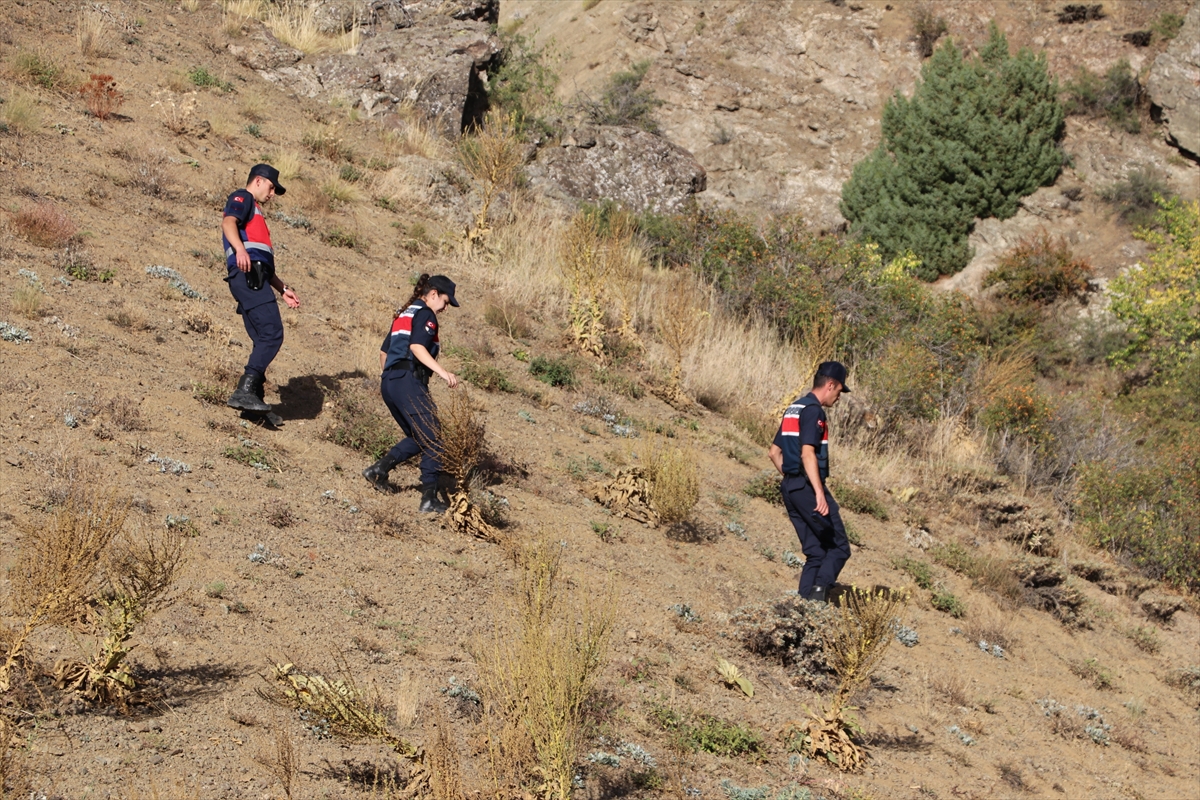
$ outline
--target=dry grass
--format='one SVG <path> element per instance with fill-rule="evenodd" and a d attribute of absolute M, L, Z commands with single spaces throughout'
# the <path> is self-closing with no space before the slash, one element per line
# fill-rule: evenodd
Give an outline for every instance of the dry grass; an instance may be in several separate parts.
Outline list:
<path fill-rule="evenodd" d="M 197 93 L 193 91 L 188 91 L 190 85 L 184 74 L 177 90 L 169 89 L 156 93 L 157 99 L 150 106 L 157 108 L 161 120 L 165 128 L 173 134 L 178 136 L 187 134 L 191 130 L 192 124 L 191 119 L 196 110 L 198 102 Z"/>
<path fill-rule="evenodd" d="M 521 173 L 524 162 L 524 145 L 517 136 L 512 119 L 496 111 L 489 113 L 482 127 L 477 128 L 459 140 L 456 153 L 459 162 L 470 175 L 483 184 L 483 194 L 475 222 L 475 229 L 471 234 L 473 238 L 490 232 L 489 211 L 498 194 L 513 189 Z"/>
<path fill-rule="evenodd" d="M 651 496 L 654 509 L 663 523 L 669 525 L 686 521 L 690 516 L 700 497 L 699 471 L 695 453 L 687 446 L 670 444 L 654 436 L 645 438 L 639 453 L 639 458 L 651 487 Z"/>
<path fill-rule="evenodd" d="M 484 456 L 486 427 L 483 419 L 464 387 L 450 392 L 447 399 L 432 410 L 440 433 L 439 442 L 427 443 L 436 450 L 443 470 L 453 476 L 460 487 L 465 488 Z"/>
<path fill-rule="evenodd" d="M 571 796 L 573 775 L 583 742 L 586 702 L 605 663 L 615 614 L 615 593 L 611 590 L 598 602 L 589 599 L 582 586 L 576 596 L 565 595 L 560 584 L 561 547 L 544 538 L 518 553 L 521 575 L 514 604 L 507 619 L 497 624 L 490 639 L 477 641 L 473 653 L 479 665 L 488 753 L 496 789 L 529 785 L 541 796 L 563 800 Z"/>
<path fill-rule="evenodd" d="M 402 120 L 396 128 L 384 132 L 381 137 L 385 151 L 390 159 L 405 155 L 414 155 L 433 160 L 444 160 L 448 155 L 448 142 L 440 135 L 438 126 L 421 112 L 411 105 L 402 105 L 396 109 L 397 116 Z"/>
<path fill-rule="evenodd" d="M 146 430 L 147 426 L 145 421 L 140 412 L 140 408 L 137 402 L 125 395 L 116 395 L 103 405 L 103 413 L 107 421 L 120 430 L 130 432 Z"/>
<path fill-rule="evenodd" d="M 274 155 L 270 161 L 271 165 L 279 170 L 281 180 L 290 180 L 298 178 L 301 174 L 302 158 L 298 152 L 294 151 L 284 151 Z"/>
<path fill-rule="evenodd" d="M 574 342 L 583 352 L 602 357 L 604 351 L 605 317 L 602 301 L 611 263 L 605 254 L 606 242 L 596 214 L 581 210 L 573 217 L 560 242 L 560 269 L 566 284 L 569 288 L 570 300 L 567 311 L 570 332 Z"/>
<path fill-rule="evenodd" d="M 77 16 L 76 25 L 76 36 L 81 55 L 86 59 L 109 56 L 112 50 L 114 42 L 112 31 L 104 14 L 93 8 L 83 8 Z"/>
<path fill-rule="evenodd" d="M 10 574 L 13 609 L 23 621 L 21 629 L 9 637 L 5 662 L 0 667 L 0 692 L 9 691 L 11 670 L 23 656 L 25 645 L 32 634 L 41 627 L 66 624 L 84 615 L 89 601 L 99 588 L 105 554 L 124 526 L 129 507 L 128 501 L 118 499 L 114 492 L 97 489 L 86 483 L 75 483 L 67 493 L 51 524 L 25 527 L 16 557 L 16 563 Z"/>
<path fill-rule="evenodd" d="M 18 724 L 6 714 L 0 714 L 0 798 L 14 798 L 32 796 L 33 789 L 29 767 L 27 750 L 21 746 Z"/>
<path fill-rule="evenodd" d="M 41 115 L 35 98 L 24 92 L 14 91 L 6 98 L 6 102 L 0 105 L 0 124 L 10 132 L 19 135 L 28 135 L 33 133 L 41 127 Z"/>
<path fill-rule="evenodd" d="M 677 275 L 671 288 L 665 296 L 655 321 L 659 335 L 670 356 L 671 370 L 667 386 L 669 391 L 682 391 L 682 378 L 684 358 L 702 335 L 712 302 L 709 291 L 691 274 L 682 272 Z"/>
<path fill-rule="evenodd" d="M 25 318 L 33 320 L 39 319 L 41 315 L 40 311 L 42 306 L 43 292 L 39 286 L 26 283 L 16 287 L 13 292 L 12 304 L 13 310 Z"/>
<path fill-rule="evenodd" d="M 433 800 L 464 800 L 465 796 L 462 780 L 460 755 L 453 731 L 442 704 L 436 703 L 433 709 L 428 761 L 430 773 L 430 792 Z"/>
<path fill-rule="evenodd" d="M 62 211 L 49 201 L 40 201 L 17 212 L 12 218 L 12 223 L 17 233 L 31 243 L 46 248 L 62 248 L 77 237 L 78 229 L 74 222 Z"/>
<path fill-rule="evenodd" d="M 357 24 L 347 31 L 336 35 L 327 34 L 320 30 L 316 17 L 316 5 L 302 0 L 284 0 L 278 4 L 266 7 L 258 16 L 279 41 L 308 55 L 324 53 L 355 53 L 361 41 L 361 29 Z"/>
<path fill-rule="evenodd" d="M 404 729 L 410 728 L 416 721 L 420 705 L 420 685 L 413 677 L 411 672 L 406 672 L 400 676 L 394 700 L 394 705 L 397 724 Z"/>
<path fill-rule="evenodd" d="M 958 674 L 948 673 L 929 678 L 929 687 L 937 694 L 954 706 L 959 707 L 971 707 L 971 700 L 967 693 L 967 685 L 965 679 Z"/>

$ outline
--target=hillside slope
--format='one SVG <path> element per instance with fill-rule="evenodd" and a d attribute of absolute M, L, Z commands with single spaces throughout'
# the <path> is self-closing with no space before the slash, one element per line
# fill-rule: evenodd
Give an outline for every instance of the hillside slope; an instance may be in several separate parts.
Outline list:
<path fill-rule="evenodd" d="M 927 465 L 842 448 L 834 457 L 841 478 L 879 493 L 887 518 L 847 513 L 862 540 L 843 577 L 859 585 L 908 585 L 895 558 L 929 559 L 910 543 L 955 542 L 980 555 L 1017 556 L 1010 534 L 1031 517 L 1055 537 L 1084 628 L 981 588 L 949 568 L 934 567 L 936 580 L 966 604 L 963 620 L 932 608 L 929 592 L 917 590 L 902 619 L 921 639 L 912 649 L 896 644 L 857 705 L 872 755 L 865 774 L 848 776 L 788 754 L 779 734 L 823 701 L 797 669 L 743 647 L 746 615 L 762 619 L 797 581 L 783 551 L 799 550 L 782 509 L 740 491 L 767 465 L 762 448 L 728 418 L 701 411 L 683 415 L 648 394 L 612 400 L 641 434 L 631 441 L 574 409 L 580 401 L 612 393 L 581 357 L 576 390 L 547 387 L 528 376 L 526 358 L 562 355 L 562 323 L 552 307 L 532 307 L 529 335 L 513 341 L 484 320 L 489 293 L 525 279 L 460 246 L 458 221 L 420 204 L 391 203 L 388 181 L 442 180 L 460 206 L 476 201 L 451 162 L 415 161 L 346 110 L 289 97 L 228 56 L 221 13 L 205 2 L 192 13 L 170 3 L 108 3 L 106 55 L 80 56 L 76 4 L 0 0 L 4 107 L 33 109 L 0 137 L 0 199 L 6 223 L 0 242 L 0 319 L 28 331 L 30 341 L 0 341 L 0 568 L 9 568 L 30 527 L 44 527 L 71 482 L 114 488 L 134 501 L 130 526 L 189 525 L 187 564 L 166 606 L 137 629 L 132 659 L 150 701 L 119 712 L 48 691 L 55 708 L 23 726 L 16 753 L 39 797 L 283 797 L 283 787 L 258 760 L 288 731 L 299 761 L 296 797 L 376 797 L 394 762 L 384 746 L 330 739 L 315 722 L 267 703 L 258 693 L 274 661 L 330 673 L 338 657 L 396 713 L 405 734 L 426 744 L 435 703 L 450 711 L 469 790 L 488 792 L 487 754 L 476 707 L 453 687 L 478 685 L 472 645 L 494 633 L 518 574 L 505 550 L 415 517 L 415 469 L 394 472 L 400 494 L 377 495 L 358 474 L 370 457 L 329 441 L 341 421 L 385 417 L 376 382 L 378 341 L 417 271 L 443 271 L 458 281 L 463 308 L 441 318 L 452 370 L 473 363 L 502 370 L 518 391 L 493 394 L 466 387 L 486 411 L 489 446 L 508 467 L 491 491 L 507 500 L 511 536 L 559 542 L 572 584 L 593 593 L 614 579 L 620 596 L 616 632 L 595 710 L 594 750 L 638 743 L 657 759 L 661 785 L 636 782 L 632 769 L 589 764 L 579 797 L 725 796 L 720 782 L 778 790 L 798 781 L 824 797 L 1195 798 L 1200 759 L 1196 696 L 1176 687 L 1182 669 L 1200 663 L 1200 624 L 1192 604 L 1164 622 L 1148 619 L 1125 571 L 1087 552 L 1001 480 L 977 481 L 973 500 Z M 284 315 L 287 340 L 268 377 L 285 426 L 275 431 L 247 423 L 220 403 L 248 347 L 223 281 L 217 225 L 224 198 L 260 157 L 292 161 L 298 172 L 270 218 L 281 270 L 305 305 Z M 633 458 L 630 450 L 655 433 L 694 451 L 701 466 L 700 535 L 687 541 L 610 515 L 588 498 L 592 485 Z M 744 723 L 763 739 L 759 756 L 676 755 L 652 711 L 664 705 Z M 38 246 L 20 233 L 19 213 L 56 208 L 79 230 L 70 245 Z M 88 114 L 74 84 L 93 72 L 113 75 L 125 103 L 103 123 Z M 33 640 L 29 658 L 46 669 L 92 645 L 69 629 L 50 629 Z M 718 655 L 738 664 L 757 689 L 752 699 L 723 687 L 713 669 Z M 606 372 L 639 387 L 652 372 L 632 355 Z M 1085 733 L 1077 707 L 1095 709 L 1111 727 L 1108 745 Z M 157 265 L 175 270 L 198 298 L 146 270 Z M 62 70 L 58 76 L 29 70 L 30 54 Z"/>

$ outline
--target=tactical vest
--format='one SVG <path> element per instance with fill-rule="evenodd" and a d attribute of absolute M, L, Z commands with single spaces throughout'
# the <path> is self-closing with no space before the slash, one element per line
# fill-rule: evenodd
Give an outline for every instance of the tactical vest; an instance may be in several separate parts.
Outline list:
<path fill-rule="evenodd" d="M 264 217 L 257 202 L 255 202 L 254 214 L 246 223 L 244 227 L 239 225 L 239 236 L 251 260 L 257 260 L 273 263 L 273 250 L 270 233 Z M 227 258 L 234 256 L 234 251 L 231 246 L 227 246 L 225 252 Z"/>
<path fill-rule="evenodd" d="M 427 307 L 422 301 L 411 305 L 395 316 L 389 336 L 385 370 L 391 368 L 396 362 L 408 360 L 412 360 L 410 347 L 413 321 L 415 314 L 422 309 Z M 436 359 L 440 350 L 439 335 L 435 327 L 433 344 L 429 349 L 430 355 Z"/>
<path fill-rule="evenodd" d="M 800 440 L 801 411 L 809 405 L 796 401 L 785 410 L 781 424 L 782 449 L 783 457 L 782 470 L 785 475 L 805 475 L 801 454 L 802 447 Z M 823 419 L 817 422 L 821 429 L 822 439 L 817 451 L 818 470 L 821 480 L 825 481 L 829 477 L 828 460 L 828 428 Z"/>

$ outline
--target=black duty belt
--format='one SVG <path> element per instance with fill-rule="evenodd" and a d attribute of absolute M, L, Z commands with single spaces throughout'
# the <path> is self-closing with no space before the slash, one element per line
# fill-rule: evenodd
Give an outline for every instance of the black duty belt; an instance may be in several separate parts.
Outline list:
<path fill-rule="evenodd" d="M 413 359 L 402 359 L 396 361 L 385 370 L 385 374 L 390 371 L 397 370 L 405 370 L 411 372 L 416 379 L 427 387 L 432 371 L 423 364 Z"/>

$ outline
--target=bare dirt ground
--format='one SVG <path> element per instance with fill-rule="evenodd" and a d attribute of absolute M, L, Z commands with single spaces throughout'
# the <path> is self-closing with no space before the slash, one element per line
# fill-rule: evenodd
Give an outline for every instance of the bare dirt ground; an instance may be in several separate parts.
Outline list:
<path fill-rule="evenodd" d="M 920 635 L 916 647 L 895 645 L 857 706 L 873 754 L 864 774 L 847 776 L 787 753 L 779 733 L 823 701 L 777 661 L 747 653 L 731 616 L 794 591 L 797 570 L 783 564 L 784 550 L 799 550 L 782 510 L 739 491 L 767 464 L 761 448 L 719 414 L 680 415 L 651 396 L 617 401 L 643 432 L 661 429 L 695 450 L 701 463 L 703 541 L 677 541 L 654 529 L 612 518 L 588 498 L 590 485 L 629 458 L 630 440 L 607 433 L 572 408 L 599 391 L 585 368 L 583 386 L 571 392 L 535 384 L 511 351 L 557 355 L 562 333 L 552 318 L 536 324 L 529 340 L 515 344 L 482 321 L 485 276 L 433 245 L 403 249 L 418 222 L 437 240 L 438 222 L 358 200 L 330 211 L 307 199 L 341 167 L 304 151 L 300 137 L 320 125 L 333 125 L 363 163 L 386 156 L 375 133 L 346 112 L 285 97 L 224 53 L 219 13 L 205 3 L 195 14 L 161 2 L 112 3 L 110 56 L 84 60 L 75 41 L 77 4 L 0 0 L 0 61 L 36 51 L 75 77 L 111 72 L 126 97 L 117 117 L 101 123 L 89 116 L 71 87 L 44 88 L 7 73 L 0 81 L 3 99 L 32 98 L 42 122 L 32 132 L 0 134 L 0 202 L 7 225 L 0 239 L 0 319 L 28 330 L 32 342 L 0 342 L 0 566 L 8 567 L 27 527 L 47 524 L 47 493 L 62 481 L 64 457 L 90 464 L 90 477 L 134 498 L 133 525 L 160 526 L 186 516 L 195 533 L 170 605 L 140 626 L 132 659 L 151 700 L 122 712 L 70 701 L 29 729 L 20 749 L 38 797 L 278 798 L 284 789 L 259 762 L 281 727 L 289 731 L 298 754 L 297 798 L 378 796 L 373 777 L 394 761 L 384 747 L 323 737 L 317 725 L 267 703 L 258 694 L 274 661 L 329 672 L 340 653 L 362 686 L 419 708 L 404 734 L 425 742 L 432 704 L 445 704 L 461 747 L 468 790 L 487 793 L 487 760 L 475 707 L 449 693 L 477 677 L 470 646 L 492 632 L 516 575 L 504 550 L 415 517 L 415 469 L 398 469 L 392 480 L 406 489 L 393 497 L 376 494 L 359 475 L 368 457 L 327 440 L 341 397 L 356 390 L 381 414 L 374 367 L 377 344 L 414 271 L 444 271 L 459 280 L 463 309 L 442 316 L 444 345 L 470 348 L 533 395 L 472 393 L 486 406 L 491 450 L 528 471 L 492 488 L 509 503 L 513 536 L 560 541 L 571 582 L 595 592 L 612 576 L 621 596 L 610 664 L 603 674 L 596 735 L 645 746 L 670 779 L 661 789 L 637 788 L 622 769 L 591 765 L 581 797 L 651 796 L 690 786 L 705 798 L 724 797 L 721 780 L 748 787 L 806 782 L 817 795 L 887 798 L 1025 797 L 1185 799 L 1200 796 L 1200 727 L 1195 698 L 1170 683 L 1181 668 L 1200 663 L 1200 624 L 1192 604 L 1166 623 L 1149 620 L 1137 601 L 1078 579 L 1090 628 L 1066 627 L 1047 612 L 1005 602 L 945 568 L 935 572 L 968 607 L 961 621 L 934 609 L 919 590 L 902 620 Z M 240 370 L 249 346 L 222 280 L 217 227 L 223 200 L 261 155 L 305 152 L 292 199 L 277 209 L 312 219 L 312 229 L 270 218 L 282 272 L 305 305 L 285 315 L 287 340 L 269 375 L 268 395 L 287 422 L 278 432 L 241 422 L 232 410 L 197 399 L 196 382 L 230 389 L 228 370 Z M 862 585 L 908 583 L 892 559 L 923 556 L 904 537 L 920 526 L 938 538 L 1009 556 L 1013 547 L 951 492 L 930 485 L 902 504 L 917 470 L 862 456 L 844 459 L 846 476 L 885 491 L 889 520 L 846 513 L 862 537 L 843 579 Z M 666 735 L 646 714 L 663 703 L 748 724 L 764 738 L 761 757 L 671 756 Z M 38 201 L 51 201 L 74 221 L 97 270 L 115 269 L 113 280 L 59 282 L 61 250 L 35 246 L 15 234 L 14 214 Z M 209 132 L 173 134 L 163 123 L 163 88 L 188 88 L 185 72 L 202 66 L 232 89 L 197 89 L 194 120 L 209 120 Z M 91 646 L 69 630 L 39 635 L 32 653 L 45 666 Z M 757 688 L 752 700 L 722 686 L 713 668 L 718 655 L 737 663 Z M 1107 745 L 1079 733 L 1076 707 L 1096 709 L 1111 728 Z M 37 311 L 21 317 L 13 293 L 31 280 L 19 270 L 32 270 L 44 291 Z M 104 408 L 115 397 L 135 402 L 144 428 L 123 431 Z M 172 267 L 202 296 L 190 299 L 145 268 Z M 1104 562 L 1061 533 L 1061 561 Z M 360 250 L 337 247 L 320 238 L 336 228 L 360 233 Z M 272 466 L 261 470 L 226 456 L 259 448 Z M 1157 652 L 1139 650 L 1129 632 L 1156 627 Z M 188 472 L 165 473 L 151 455 L 186 463 Z M 701 620 L 683 625 L 671 606 L 687 604 Z M 977 645 L 983 637 L 1005 642 L 1003 658 Z M 1050 700 L 1065 707 L 1069 725 L 1043 710 Z M 617 370 L 637 381 L 640 367 L 631 361 Z M 592 521 L 617 532 L 604 542 Z M 1089 658 L 1108 675 L 1086 675 Z"/>

